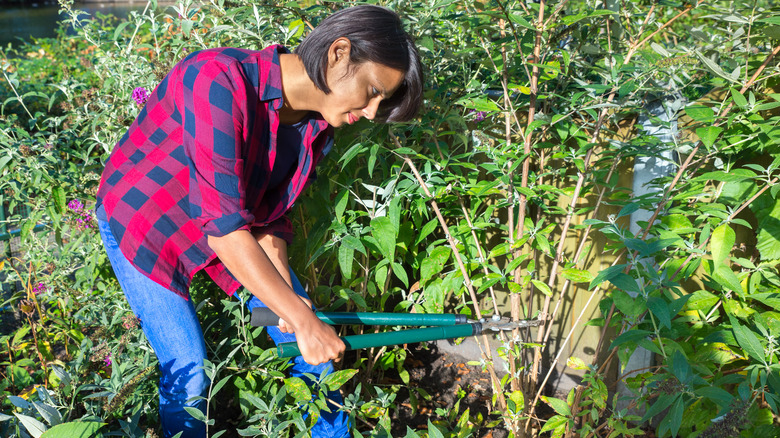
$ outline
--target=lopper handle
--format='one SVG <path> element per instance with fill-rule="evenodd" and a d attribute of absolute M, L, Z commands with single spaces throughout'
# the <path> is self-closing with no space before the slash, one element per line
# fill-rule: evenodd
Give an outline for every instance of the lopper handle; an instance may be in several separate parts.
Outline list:
<path fill-rule="evenodd" d="M 346 346 L 346 350 L 351 350 L 402 344 L 447 339 L 477 335 L 482 332 L 482 325 L 478 323 L 463 324 L 394 331 L 341 337 Z M 292 357 L 301 355 L 297 342 L 278 343 L 277 348 L 278 357 Z"/>
<path fill-rule="evenodd" d="M 439 326 L 445 326 L 468 323 L 465 315 L 453 314 L 420 314 L 364 312 L 315 312 L 316 316 L 325 323 L 332 325 L 390 325 Z M 279 324 L 279 317 L 268 308 L 264 307 L 253 308 L 250 324 L 254 326 L 274 326 Z"/>

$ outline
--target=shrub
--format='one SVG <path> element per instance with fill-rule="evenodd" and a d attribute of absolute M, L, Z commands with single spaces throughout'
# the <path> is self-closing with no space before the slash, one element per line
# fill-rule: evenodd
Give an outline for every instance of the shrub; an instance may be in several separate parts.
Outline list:
<path fill-rule="evenodd" d="M 501 335 L 501 357 L 482 356 L 479 362 L 492 377 L 494 413 L 511 436 L 634 436 L 651 427 L 661 436 L 767 436 L 776 428 L 780 387 L 778 357 L 779 166 L 776 38 L 779 21 L 767 2 L 660 3 L 652 2 L 380 2 L 400 12 L 415 35 L 427 68 L 426 105 L 417 122 L 377 127 L 366 122 L 339 130 L 336 147 L 319 171 L 319 179 L 293 213 L 300 237 L 289 252 L 307 255 L 291 260 L 321 307 L 343 310 L 454 311 L 476 318 L 501 312 L 504 298 L 514 319 L 539 318 L 540 329 Z M 3 55 L 4 80 L 11 86 L 4 100 L 0 134 L 3 203 L 30 206 L 30 217 L 10 216 L 7 223 L 18 227 L 25 250 L 22 259 L 5 261 L 10 277 L 24 286 L 11 302 L 24 318 L 20 329 L 6 336 L 6 393 L 26 396 L 6 398 L 4 407 L 19 415 L 0 418 L 8 435 L 78 419 L 138 437 L 155 419 L 154 409 L 140 401 L 151 399 L 154 360 L 138 336 L 117 336 L 128 310 L 107 267 L 96 235 L 67 204 L 75 199 L 91 206 L 101 161 L 138 112 L 134 89 L 152 90 L 166 70 L 189 52 L 205 47 L 233 45 L 257 50 L 273 42 L 295 45 L 306 28 L 343 4 L 195 3 L 183 1 L 164 14 L 155 3 L 109 30 L 97 22 L 72 18 L 81 33 L 18 51 L 45 54 L 15 58 Z M 215 377 L 211 399 L 232 390 L 240 396 L 245 435 L 271 435 L 286 429 L 305 430 L 307 421 L 291 402 L 311 399 L 311 390 L 281 373 L 285 365 L 273 358 L 258 330 L 247 326 L 242 307 L 209 288 L 201 283 L 195 292 L 215 358 L 208 371 Z M 368 436 L 389 433 L 396 387 L 358 386 L 345 405 Z M 582 383 L 563 399 L 544 392 L 545 384 L 572 340 L 587 325 L 603 328 L 592 357 L 570 357 L 565 364 L 584 373 Z M 366 375 L 395 369 L 408 385 L 403 349 L 361 352 L 350 366 Z M 468 435 L 482 425 L 464 412 L 454 421 L 431 422 L 428 434 Z M 623 187 L 619 176 L 653 160 L 667 169 L 642 187 Z M 640 346 L 656 355 L 657 362 L 644 369 L 617 368 Z M 573 305 L 578 287 L 601 312 L 592 319 Z M 44 59 L 68 59 L 68 75 L 48 75 L 52 63 Z M 319 389 L 343 385 L 356 370 L 344 369 L 335 381 L 320 382 Z M 511 372 L 499 380 L 493 366 L 506 360 Z M 554 331 L 553 324 L 564 315 L 574 322 Z M 541 401 L 552 410 L 545 419 L 536 414 Z M 610 254 L 612 266 L 601 266 L 600 254 Z M 626 388 L 614 393 L 615 380 Z M 40 224 L 47 234 L 32 232 Z"/>

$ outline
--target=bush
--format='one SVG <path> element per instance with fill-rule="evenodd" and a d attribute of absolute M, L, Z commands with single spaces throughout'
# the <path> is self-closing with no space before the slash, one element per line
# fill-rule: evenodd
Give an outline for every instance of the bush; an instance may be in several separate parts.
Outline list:
<path fill-rule="evenodd" d="M 770 436 L 777 426 L 780 381 L 778 377 L 780 205 L 776 42 L 779 20 L 767 3 L 613 2 L 398 2 L 380 2 L 400 12 L 416 37 L 427 71 L 426 104 L 417 122 L 377 127 L 366 122 L 339 130 L 336 147 L 319 171 L 319 179 L 293 213 L 298 230 L 292 263 L 321 307 L 340 310 L 418 312 L 456 311 L 477 318 L 499 312 L 503 296 L 514 319 L 541 319 L 539 330 L 502 334 L 501 357 L 483 356 L 480 362 L 492 377 L 494 413 L 511 436 L 635 436 L 652 427 L 659 436 Z M 30 206 L 30 217 L 9 216 L 7 224 L 18 227 L 25 250 L 23 258 L 5 261 L 10 279 L 20 281 L 24 289 L 9 301 L 20 313 L 22 326 L 5 337 L 6 397 L 0 425 L 6 435 L 21 436 L 60 423 L 139 436 L 156 420 L 152 404 L 154 359 L 137 332 L 121 330 L 129 312 L 101 252 L 97 236 L 73 199 L 91 205 L 103 159 L 139 110 L 131 95 L 139 86 L 151 91 L 164 73 L 186 54 L 204 47 L 231 46 L 259 49 L 275 41 L 294 47 L 310 25 L 340 7 L 341 3 L 179 3 L 166 14 L 153 1 L 146 10 L 113 27 L 74 18 L 80 36 L 37 43 L 3 56 L 5 92 L 0 134 L 3 203 Z M 202 283 L 195 292 L 214 357 L 212 399 L 231 391 L 241 400 L 243 434 L 263 436 L 305 428 L 313 420 L 291 406 L 311 398 L 311 390 L 285 375 L 257 329 L 248 328 L 242 307 Z M 356 420 L 356 433 L 373 436 L 389 434 L 397 387 L 359 386 L 344 406 Z M 583 373 L 583 382 L 565 398 L 543 392 L 546 382 L 572 339 L 586 325 L 603 327 L 593 357 L 572 357 L 565 363 Z M 408 385 L 401 347 L 362 353 L 335 379 L 322 382 L 314 391 L 341 386 L 359 369 L 362 377 L 394 368 Z M 456 422 L 432 422 L 427 433 L 465 436 L 485 426 L 466 412 Z M 666 169 L 642 187 L 623 187 L 618 177 L 653 159 Z M 657 362 L 644 369 L 619 369 L 613 361 L 624 362 L 640 346 L 655 354 Z M 577 285 L 591 291 L 587 303 L 597 303 L 602 317 L 587 319 L 572 306 Z M 564 315 L 574 321 L 554 343 L 552 324 Z M 507 360 L 511 372 L 499 380 L 493 364 Z M 53 74 L 53 58 L 67 63 L 66 75 Z M 595 253 L 613 254 L 611 267 L 600 266 Z M 536 413 L 541 401 L 552 410 L 544 419 Z M 613 382 L 622 381 L 623 392 L 613 392 Z"/>

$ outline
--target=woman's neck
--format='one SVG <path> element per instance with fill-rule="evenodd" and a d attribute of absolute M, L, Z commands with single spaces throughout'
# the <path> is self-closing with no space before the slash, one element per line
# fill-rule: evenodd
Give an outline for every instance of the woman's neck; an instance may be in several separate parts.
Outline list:
<path fill-rule="evenodd" d="M 316 111 L 316 104 L 317 98 L 321 92 L 316 87 L 309 77 L 302 62 L 298 56 L 294 54 L 280 54 L 280 61 L 283 99 L 283 105 L 279 112 L 280 123 L 289 125 L 296 123 L 301 120 L 311 111 Z"/>

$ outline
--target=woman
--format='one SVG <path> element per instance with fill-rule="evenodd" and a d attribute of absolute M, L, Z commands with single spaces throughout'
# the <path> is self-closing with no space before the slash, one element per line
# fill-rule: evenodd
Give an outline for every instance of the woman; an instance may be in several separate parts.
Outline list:
<path fill-rule="evenodd" d="M 176 65 L 159 85 L 107 161 L 97 198 L 100 231 L 111 263 L 128 300 L 160 362 L 160 415 L 165 436 L 204 437 L 206 426 L 186 413 L 185 406 L 205 410 L 204 400 L 188 401 L 207 392 L 209 381 L 201 368 L 206 354 L 203 334 L 188 292 L 193 274 L 204 269 L 229 296 L 242 286 L 253 294 L 248 307 L 267 306 L 282 318 L 278 328 L 268 328 L 275 342 L 297 340 L 303 356 L 295 359 L 292 374 L 329 372 L 344 346 L 333 329 L 315 317 L 308 298 L 289 267 L 286 249 L 292 238 L 291 222 L 285 215 L 332 144 L 334 128 L 365 118 L 392 122 L 410 120 L 421 103 L 422 72 L 416 49 L 395 12 L 376 6 L 359 6 L 342 10 L 322 21 L 292 54 L 279 44 L 260 51 L 225 48 L 195 52 Z M 313 436 L 332 437 L 349 436 L 346 414 L 335 409 L 323 413 L 312 431 Z M 337 392 L 331 397 L 341 403 Z"/>

